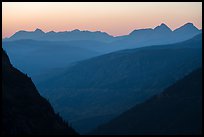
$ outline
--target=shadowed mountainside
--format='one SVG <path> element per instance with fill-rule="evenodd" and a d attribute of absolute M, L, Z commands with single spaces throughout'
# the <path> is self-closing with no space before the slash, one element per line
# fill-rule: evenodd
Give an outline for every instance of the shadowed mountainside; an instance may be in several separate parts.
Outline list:
<path fill-rule="evenodd" d="M 41 97 L 31 79 L 12 66 L 7 55 L 2 48 L 2 125 L 1 129 L 2 131 L 1 135 L 59 135 L 78 135 L 59 115 L 60 114 L 55 114 L 54 110 L 50 104 L 45 98 Z"/>
<path fill-rule="evenodd" d="M 196 134 L 202 134 L 202 70 L 201 68 L 194 71 L 166 89 L 160 94 L 153 97 L 141 104 L 137 105 L 129 110 L 125 112 L 116 118 L 105 124 L 100 126 L 90 134 L 107 135 L 121 135 L 136 134 L 136 135 L 140 134 L 144 135 L 161 134 L 175 134 L 179 135 L 191 134 L 189 135 Z"/>

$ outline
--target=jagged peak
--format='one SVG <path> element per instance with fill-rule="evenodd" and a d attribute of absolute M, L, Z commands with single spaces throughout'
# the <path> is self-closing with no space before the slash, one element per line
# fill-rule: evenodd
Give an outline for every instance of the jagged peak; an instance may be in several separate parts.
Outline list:
<path fill-rule="evenodd" d="M 50 32 L 46 32 L 49 33 L 57 33 L 54 31 L 48 31 Z"/>
<path fill-rule="evenodd" d="M 191 23 L 189 22 L 185 24 L 178 28 L 173 31 L 176 31 L 186 29 L 191 29 L 199 31 L 200 30 L 196 27 L 195 27 L 193 23 Z"/>
<path fill-rule="evenodd" d="M 34 32 L 37 32 L 44 33 L 41 29 L 37 28 L 37 30 L 36 28 Z"/>
<path fill-rule="evenodd" d="M 164 23 L 160 23 L 162 24 L 154 28 L 154 30 L 162 30 L 173 31 Z"/>
<path fill-rule="evenodd" d="M 183 27 L 192 27 L 197 29 L 197 27 L 195 27 L 193 23 L 187 23 L 182 26 Z"/>
<path fill-rule="evenodd" d="M 78 29 L 75 29 L 70 32 L 82 32 Z"/>

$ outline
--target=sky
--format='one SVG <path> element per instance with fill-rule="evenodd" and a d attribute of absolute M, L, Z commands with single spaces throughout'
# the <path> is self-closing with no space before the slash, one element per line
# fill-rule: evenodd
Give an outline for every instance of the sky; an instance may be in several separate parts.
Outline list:
<path fill-rule="evenodd" d="M 9 37 L 19 30 L 33 31 L 37 28 L 41 29 L 45 32 L 54 31 L 58 32 L 61 31 L 70 31 L 76 29 L 82 30 L 97 31 L 102 31 L 114 36 L 127 35 L 132 31 L 136 29 L 147 28 L 154 28 L 162 23 L 164 23 L 170 27 L 173 30 L 183 25 L 188 22 L 193 23 L 197 28 L 202 29 L 202 2 L 2 2 L 2 38 Z"/>

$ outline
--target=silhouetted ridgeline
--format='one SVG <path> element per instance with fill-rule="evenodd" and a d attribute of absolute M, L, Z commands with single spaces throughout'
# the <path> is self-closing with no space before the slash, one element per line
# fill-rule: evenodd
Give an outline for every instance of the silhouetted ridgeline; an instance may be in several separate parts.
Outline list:
<path fill-rule="evenodd" d="M 121 134 L 119 135 L 128 134 L 141 134 L 145 135 L 150 134 L 175 134 L 179 135 L 184 134 L 202 134 L 202 70 L 201 68 L 194 71 L 165 90 L 160 94 L 155 96 L 141 104 L 137 105 L 129 110 L 125 112 L 113 120 L 105 124 L 100 126 L 90 134 L 101 134 L 105 135 L 110 134 Z"/>
<path fill-rule="evenodd" d="M 41 97 L 31 79 L 12 66 L 6 53 L 2 49 L 2 108 L 2 123 L 1 127 L 2 135 L 21 135 L 26 134 L 37 135 L 53 134 L 74 135 L 78 134 L 58 115 L 60 114 L 55 114 L 54 110 L 50 104 L 45 98 Z"/>
<path fill-rule="evenodd" d="M 97 31 L 93 32 L 87 31 L 81 31 L 77 29 L 72 31 L 57 32 L 51 31 L 46 33 L 39 29 L 34 30 L 36 31 L 24 31 L 24 30 L 16 32 L 16 33 L 6 40 L 14 40 L 27 39 L 40 40 L 57 41 L 64 41 L 81 40 L 93 40 L 108 42 L 112 41 L 112 39 L 113 37 L 104 32 Z"/>
<path fill-rule="evenodd" d="M 198 29 L 191 23 L 187 23 L 173 31 L 165 24 L 163 22 L 162 24 L 154 28 L 139 29 L 133 30 L 130 34 L 121 36 L 114 37 L 104 32 L 98 31 L 93 32 L 89 31 L 81 31 L 77 29 L 72 31 L 68 31 L 58 32 L 51 31 L 46 33 L 39 29 L 37 29 L 34 31 L 28 31 L 22 30 L 17 32 L 9 38 L 4 39 L 5 41 L 9 41 L 27 39 L 37 40 L 52 41 L 67 41 L 88 40 L 92 40 L 109 43 L 119 43 L 128 44 L 133 44 L 133 42 L 138 45 L 142 43 L 157 44 L 173 43 L 186 40 L 202 32 Z"/>
<path fill-rule="evenodd" d="M 21 71 L 31 76 L 34 82 L 38 83 L 47 75 L 48 70 L 53 72 L 57 69 L 60 69 L 68 66 L 72 63 L 83 60 L 93 57 L 119 50 L 136 48 L 143 47 L 151 45 L 161 45 L 179 42 L 189 39 L 202 32 L 191 23 L 187 23 L 173 31 L 166 25 L 164 23 L 154 28 L 139 29 L 133 30 L 130 34 L 122 36 L 115 37 L 111 36 L 106 33 L 98 31 L 94 32 L 88 31 L 73 30 L 73 31 L 56 32 L 52 31 L 47 33 L 37 28 L 35 31 L 19 31 L 17 32 L 9 38 L 4 39 L 2 44 L 4 49 L 8 54 L 11 61 L 13 65 Z"/>

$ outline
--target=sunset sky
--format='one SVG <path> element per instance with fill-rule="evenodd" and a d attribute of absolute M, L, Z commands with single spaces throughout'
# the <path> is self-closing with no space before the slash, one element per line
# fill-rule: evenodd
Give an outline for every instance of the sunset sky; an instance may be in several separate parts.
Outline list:
<path fill-rule="evenodd" d="M 2 33 L 3 37 L 9 37 L 17 31 L 22 30 L 32 31 L 39 28 L 46 32 L 51 31 L 68 31 L 76 29 L 84 30 L 97 31 L 97 30 L 106 32 L 111 35 L 116 36 L 128 34 L 135 29 L 144 28 L 153 28 L 162 23 L 166 24 L 173 30 L 183 25 L 188 22 L 192 22 L 197 28 L 202 29 L 202 2 L 162 2 L 118 2 L 58 2 L 26 2 L 2 2 Z"/>

